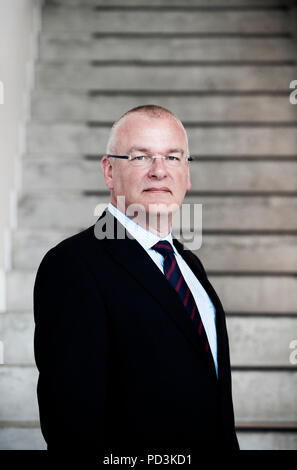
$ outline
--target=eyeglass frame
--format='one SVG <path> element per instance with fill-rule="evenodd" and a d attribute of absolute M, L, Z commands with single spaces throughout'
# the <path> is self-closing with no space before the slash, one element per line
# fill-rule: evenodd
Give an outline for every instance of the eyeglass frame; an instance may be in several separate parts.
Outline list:
<path fill-rule="evenodd" d="M 107 157 L 125 159 L 131 161 L 132 159 L 131 155 L 118 155 L 106 154 Z M 163 161 L 164 163 L 164 157 L 170 156 L 172 155 L 161 155 L 160 157 L 156 155 L 152 155 L 151 157 L 152 159 L 161 158 Z M 186 162 L 193 161 L 193 158 L 189 155 L 188 155 L 184 157 L 184 161 Z M 143 155 L 138 155 L 141 156 L 145 156 Z"/>

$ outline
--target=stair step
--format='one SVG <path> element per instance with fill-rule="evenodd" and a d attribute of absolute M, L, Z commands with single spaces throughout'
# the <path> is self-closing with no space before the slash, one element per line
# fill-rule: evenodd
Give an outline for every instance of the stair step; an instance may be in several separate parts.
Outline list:
<path fill-rule="evenodd" d="M 26 427 L 18 424 L 12 426 L 7 423 L 0 425 L 0 450 L 47 450 L 47 445 L 43 437 L 39 426 L 34 427 L 30 426 Z"/>
<path fill-rule="evenodd" d="M 297 263 L 297 254 L 296 250 L 297 240 L 297 235 L 292 236 L 288 235 L 221 235 L 202 234 L 202 245 L 199 249 L 194 251 L 201 260 L 208 270 L 231 272 L 238 271 L 261 271 L 292 272 L 296 269 Z M 77 233 L 75 229 L 67 231 L 57 230 L 26 230 L 18 229 L 12 233 L 12 265 L 14 269 L 36 269 L 46 251 L 68 236 Z M 191 237 L 189 233 L 185 233 L 185 238 Z"/>
<path fill-rule="evenodd" d="M 240 275 L 234 274 L 209 274 L 209 278 L 213 284 L 219 296 L 226 311 L 230 313 L 250 312 L 255 313 L 267 312 L 272 313 L 296 313 L 297 295 L 297 279 L 295 275 L 288 275 L 282 274 L 276 275 L 242 274 Z M 33 303 L 33 287 L 36 275 L 36 271 L 18 271 L 14 270 L 7 273 L 7 309 L 12 311 L 15 310 L 31 310 Z"/>
<path fill-rule="evenodd" d="M 185 123 L 222 123 L 238 121 L 254 123 L 279 123 L 293 121 L 297 122 L 297 109 L 289 101 L 287 96 L 228 96 L 158 96 L 157 100 L 159 105 L 169 109 L 173 112 Z M 148 104 L 156 102 L 156 95 L 146 96 L 137 95 L 127 96 L 123 95 L 109 96 L 91 96 L 84 92 L 66 92 L 36 91 L 32 97 L 32 115 L 35 121 L 54 123 L 55 121 L 74 122 L 95 121 L 99 123 L 113 122 L 126 111 L 141 104 Z"/>
<path fill-rule="evenodd" d="M 297 371 L 295 367 L 295 371 L 289 372 L 233 372 L 232 377 L 233 399 L 235 415 L 237 421 L 285 421 L 297 422 L 297 396 L 295 392 L 297 384 Z"/>
<path fill-rule="evenodd" d="M 297 133 L 295 127 L 264 127 L 260 128 L 254 127 L 221 127 L 209 128 L 201 126 L 195 128 L 187 127 L 191 155 L 222 156 L 228 157 L 237 156 L 296 156 L 297 142 Z M 110 127 L 101 127 L 95 128 L 76 124 L 42 124 L 34 122 L 27 126 L 27 153 L 39 153 L 78 154 L 89 154 L 100 155 L 104 154 L 109 134 Z"/>
<path fill-rule="evenodd" d="M 262 432 L 262 433 L 269 432 L 273 433 L 278 432 L 297 432 L 297 422 L 291 421 L 268 421 L 236 421 L 236 428 L 238 432 L 245 432 L 249 433 L 254 431 L 259 433 Z"/>
<path fill-rule="evenodd" d="M 297 339 L 297 318 L 261 317 L 248 317 L 250 318 L 227 316 L 227 325 L 229 338 L 231 363 L 232 366 L 290 366 L 290 355 L 292 351 L 289 346 L 293 339 Z"/>
<path fill-rule="evenodd" d="M 237 435 L 241 451 L 242 450 L 296 450 L 297 446 L 297 432 L 286 433 L 264 432 L 243 432 L 237 431 Z"/>
<path fill-rule="evenodd" d="M 280 235 L 276 236 L 256 235 L 252 236 L 212 235 L 207 235 L 203 234 L 201 247 L 196 253 L 208 270 L 219 271 L 254 271 L 252 272 L 271 271 L 279 272 L 286 271 L 295 271 L 297 264 L 297 257 L 296 248 L 297 236 L 284 236 Z"/>
<path fill-rule="evenodd" d="M 191 163 L 191 176 L 192 188 L 201 191 L 207 191 L 211 190 L 233 192 L 239 191 L 252 192 L 278 192 L 297 191 L 297 161 L 286 162 L 281 161 L 251 161 L 223 162 L 199 161 Z M 64 189 L 98 191 L 106 191 L 107 189 L 99 159 L 96 161 L 88 160 L 74 161 L 70 159 L 58 159 L 50 161 L 25 160 L 23 164 L 23 188 L 30 188 L 30 192 Z M 278 177 L 281 165 L 282 178 Z"/>
<path fill-rule="evenodd" d="M 4 365 L 17 364 L 30 365 L 35 364 L 33 345 L 34 331 L 34 326 L 35 328 L 33 313 L 13 312 L 0 313 L 0 337 L 4 347 Z"/>
<path fill-rule="evenodd" d="M 97 10 L 77 7 L 73 9 L 51 6 L 45 6 L 43 13 L 43 32 L 58 33 L 62 31 L 80 32 L 121 33 L 181 33 L 215 33 L 240 34 L 244 33 L 255 34 L 279 34 L 288 32 L 287 12 L 279 10 L 249 10 L 251 9 L 225 11 L 221 9 L 210 11 L 205 8 L 188 10 L 184 8 L 177 11 L 172 9 L 159 9 L 142 11 L 138 9 L 107 9 Z"/>
<path fill-rule="evenodd" d="M 78 193 L 67 193 L 53 194 L 43 195 L 45 194 L 26 195 L 22 196 L 19 202 L 18 211 L 19 226 L 23 228 L 55 228 L 69 230 L 79 228 L 85 228 L 94 224 L 99 216 L 107 205 L 110 199 L 108 195 L 101 197 L 96 196 L 86 197 Z M 98 216 L 93 215 L 96 207 L 100 205 L 101 210 L 98 212 Z"/>
<path fill-rule="evenodd" d="M 243 432 L 237 430 L 237 435 L 241 450 L 296 450 L 297 446 L 297 432 L 291 431 L 293 432 Z M 17 425 L 10 426 L 0 425 L 0 450 L 46 450 L 46 443 L 44 440 L 39 427 L 26 427 Z"/>
<path fill-rule="evenodd" d="M 207 196 L 203 195 L 197 196 L 189 196 L 185 198 L 184 204 L 202 204 L 203 230 L 228 230 L 243 231 L 247 230 L 258 231 L 272 231 L 277 230 L 283 232 L 297 229 L 296 211 L 297 207 L 297 197 L 284 197 L 235 196 L 225 196 L 222 202 L 222 196 L 218 195 Z M 109 195 L 104 196 L 92 195 L 88 196 L 75 192 L 61 193 L 44 194 L 40 193 L 23 195 L 19 201 L 19 210 L 18 214 L 19 226 L 23 228 L 45 228 L 58 229 L 85 228 L 94 224 L 107 205 L 110 199 Z M 185 231 L 192 229 L 186 217 L 182 217 L 182 226 Z"/>
<path fill-rule="evenodd" d="M 38 88 L 56 90 L 87 90 L 91 89 L 119 91 L 128 90 L 141 91 L 173 91 L 184 90 L 217 92 L 218 91 L 257 91 L 261 90 L 266 92 L 277 91 L 288 92 L 290 83 L 296 74 L 296 67 L 292 65 L 279 65 L 269 66 L 253 65 L 213 66 L 209 65 L 205 66 L 185 65 L 183 67 L 163 65 L 154 66 L 130 65 L 111 65 L 93 66 L 84 61 L 78 61 L 68 62 L 63 61 L 59 62 L 39 62 L 36 66 L 36 83 Z"/>
<path fill-rule="evenodd" d="M 41 261 L 42 258 L 48 250 L 64 239 L 78 232 L 77 230 L 61 231 L 48 230 L 38 231 L 17 229 L 12 234 L 12 265 L 13 269 L 36 269 Z"/>
<path fill-rule="evenodd" d="M 36 271 L 22 270 L 14 270 L 6 273 L 7 304 L 7 310 L 14 311 L 32 310 L 33 306 L 33 288 L 35 280 L 36 275 Z"/>
<path fill-rule="evenodd" d="M 233 399 L 235 410 L 235 414 L 237 421 L 280 421 L 297 422 L 297 399 L 295 391 L 297 384 L 297 372 L 266 372 L 248 371 L 242 372 L 234 371 L 232 375 L 233 377 Z M 31 420 L 38 421 L 38 411 L 36 393 L 36 387 L 38 370 L 34 367 L 0 366 L 0 384 L 2 392 L 0 396 L 0 405 L 2 412 L 1 417 L 3 421 L 29 421 Z"/>
<path fill-rule="evenodd" d="M 95 161 L 88 160 L 74 161 L 71 159 L 58 159 L 45 162 L 41 162 L 37 160 L 30 160 L 26 159 L 23 164 L 23 188 L 30 188 L 30 192 L 39 191 L 45 191 L 49 189 L 94 190 L 106 191 L 107 187 L 105 183 L 99 159 Z"/>
<path fill-rule="evenodd" d="M 292 351 L 289 347 L 292 340 L 297 338 L 297 316 L 293 318 L 266 317 L 245 317 L 227 316 L 227 323 L 230 346 L 231 363 L 232 367 L 243 367 L 280 368 L 288 368 L 291 364 L 289 358 Z M 33 346 L 34 329 L 35 327 L 33 312 L 7 312 L 0 315 L 0 338 L 4 345 L 4 363 L 6 366 L 15 364 L 30 365 L 35 365 Z"/>
<path fill-rule="evenodd" d="M 257 275 L 251 276 L 219 276 L 211 275 L 209 278 L 213 284 L 221 300 L 225 310 L 228 312 L 271 312 L 269 313 L 287 312 L 295 313 L 297 301 L 297 278 L 293 276 L 261 276 Z"/>
<path fill-rule="evenodd" d="M 37 399 L 37 394 L 36 390 L 38 377 L 38 371 L 36 367 L 28 366 L 2 366 L 0 368 L 0 385 L 1 393 L 0 398 L 1 420 L 4 421 L 28 421 L 32 420 L 37 421 L 39 420 L 39 413 Z"/>
<path fill-rule="evenodd" d="M 76 34 L 74 39 L 72 33 L 66 32 L 64 34 L 60 33 L 58 37 L 42 33 L 40 39 L 40 55 L 43 61 L 80 60 L 117 61 L 139 61 L 145 63 L 151 61 L 166 62 L 191 61 L 196 62 L 203 61 L 207 62 L 216 61 L 221 62 L 228 61 L 264 61 L 262 62 L 296 60 L 296 47 L 293 41 L 287 38 L 257 38 L 225 37 L 221 38 L 203 37 L 145 37 L 136 39 L 129 37 L 91 37 L 87 34 Z"/>
<path fill-rule="evenodd" d="M 268 8 L 273 6 L 278 7 L 280 6 L 280 0 L 148 0 L 125 0 L 123 7 L 140 7 L 157 6 L 166 7 L 178 6 L 183 8 L 188 7 L 219 8 L 231 8 L 252 7 L 256 9 L 259 8 L 268 7 Z M 68 6 L 71 7 L 75 6 L 98 7 L 122 7 L 122 3 L 118 0 L 47 0 L 47 5 L 51 5 L 56 6 L 60 5 L 64 7 Z"/>

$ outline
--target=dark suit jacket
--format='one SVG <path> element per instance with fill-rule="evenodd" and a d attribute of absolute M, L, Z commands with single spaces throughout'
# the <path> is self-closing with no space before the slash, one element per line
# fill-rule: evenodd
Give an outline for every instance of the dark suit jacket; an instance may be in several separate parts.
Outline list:
<path fill-rule="evenodd" d="M 49 450 L 85 450 L 105 453 L 109 449 L 122 450 L 126 456 L 129 450 L 141 449 L 198 451 L 205 448 L 230 450 L 238 448 L 234 425 L 228 340 L 223 307 L 198 258 L 175 240 L 174 244 L 205 289 L 215 306 L 218 344 L 218 379 L 202 348 L 198 337 L 178 295 L 139 243 L 133 239 L 97 239 L 94 234 L 94 225 L 82 232 L 64 240 L 46 253 L 38 269 L 34 290 L 35 337 L 34 342 L 36 364 L 39 370 L 38 393 L 41 428 Z"/>

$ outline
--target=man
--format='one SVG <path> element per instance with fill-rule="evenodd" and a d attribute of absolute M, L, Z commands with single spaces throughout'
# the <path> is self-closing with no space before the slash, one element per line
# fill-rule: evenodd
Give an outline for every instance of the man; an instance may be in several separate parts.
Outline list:
<path fill-rule="evenodd" d="M 61 242 L 44 256 L 38 271 L 34 289 L 35 339 L 35 358 L 39 370 L 38 393 L 41 428 L 49 450 L 86 450 L 105 454 L 111 450 L 126 455 L 130 451 L 199 452 L 204 449 L 239 449 L 234 427 L 229 352 L 224 310 L 198 258 L 171 236 L 172 212 L 182 204 L 186 192 L 191 186 L 187 135 L 182 124 L 170 111 L 156 105 L 146 105 L 129 110 L 114 125 L 111 131 L 107 151 L 101 162 L 106 184 L 111 193 L 111 203 L 95 225 Z"/>

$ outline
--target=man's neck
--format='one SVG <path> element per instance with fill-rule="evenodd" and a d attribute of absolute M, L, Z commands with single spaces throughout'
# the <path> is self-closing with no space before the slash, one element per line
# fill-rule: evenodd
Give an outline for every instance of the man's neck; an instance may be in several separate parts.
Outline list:
<path fill-rule="evenodd" d="M 169 233 L 171 229 L 171 219 L 172 219 L 171 215 L 152 214 L 146 213 L 145 219 L 136 215 L 135 217 L 131 217 L 133 221 L 152 233 L 160 237 L 166 237 Z"/>
<path fill-rule="evenodd" d="M 144 212 L 143 210 L 137 210 L 136 206 L 133 207 L 133 210 L 117 205 L 113 202 L 110 203 L 119 211 L 139 225 L 145 229 L 156 235 L 160 237 L 165 237 L 169 234 L 171 230 L 172 220 L 172 213 L 166 214 Z"/>

